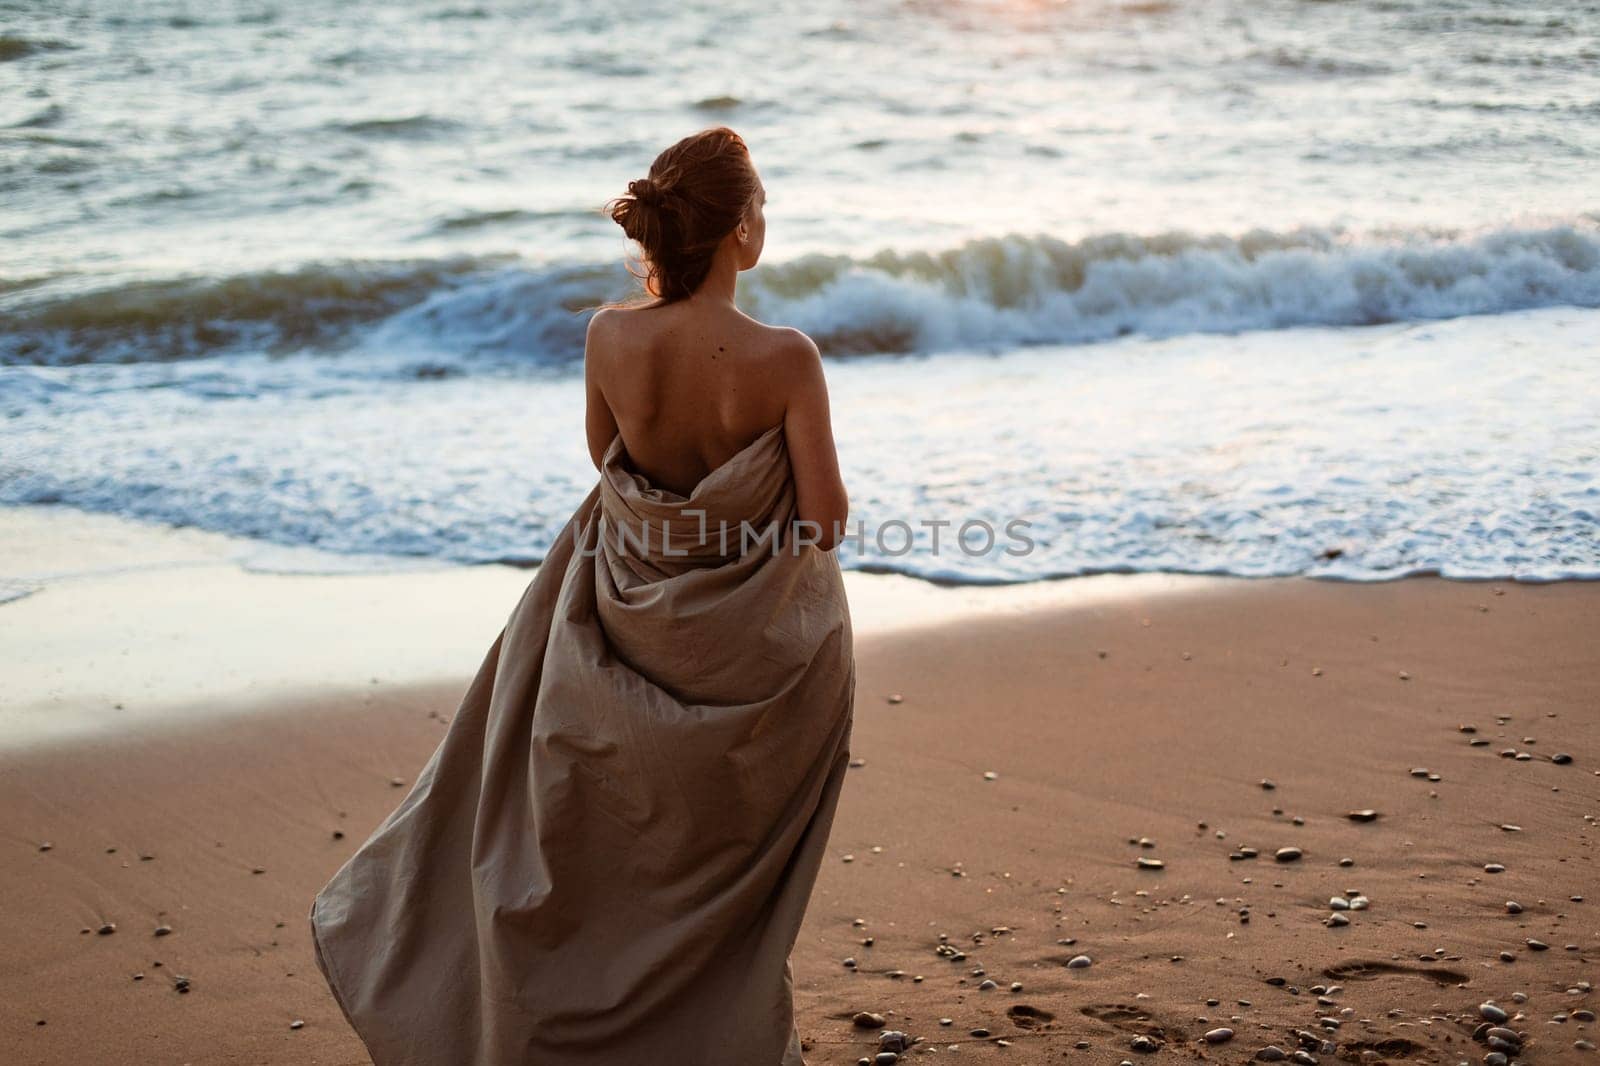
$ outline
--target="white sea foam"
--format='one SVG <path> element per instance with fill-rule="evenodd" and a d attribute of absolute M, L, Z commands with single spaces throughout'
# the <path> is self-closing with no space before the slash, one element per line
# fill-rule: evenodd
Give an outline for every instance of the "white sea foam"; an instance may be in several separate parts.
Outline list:
<path fill-rule="evenodd" d="M 1429 322 L 1120 340 L 1090 346 L 829 361 L 836 434 L 864 543 L 843 549 L 846 565 L 966 582 L 1014 581 L 1106 571 L 1168 571 L 1377 579 L 1427 571 L 1468 578 L 1600 578 L 1600 311 L 1559 308 Z M 340 361 L 311 357 L 229 357 L 162 365 L 8 368 L 55 382 L 50 402 L 12 409 L 0 458 L 0 503 L 63 503 L 356 556 L 357 569 L 382 564 L 380 555 L 463 562 L 539 560 L 595 477 L 583 442 L 581 382 L 571 374 L 476 373 L 435 380 L 343 374 Z M 1020 517 L 1036 547 L 1025 555 L 966 554 L 951 545 L 952 530 L 972 518 L 1000 528 Z M 906 521 L 917 535 L 904 555 L 897 531 L 878 544 L 875 531 Z M 210 395 L 219 376 L 241 387 L 223 399 Z M 942 552 L 932 550 L 934 522 L 945 522 Z"/>
<path fill-rule="evenodd" d="M 970 241 L 945 251 L 806 256 L 757 268 L 742 285 L 744 299 L 761 318 L 799 326 L 832 356 L 1089 343 L 1134 333 L 1152 337 L 1317 325 L 1361 325 L 1501 312 L 1556 305 L 1600 306 L 1600 218 L 1583 217 L 1563 224 L 1474 232 L 1400 231 L 1353 233 L 1309 229 L 1228 236 L 1109 234 L 1077 241 L 1019 235 Z M 16 363 L 131 362 L 205 356 L 222 351 L 295 349 L 417 355 L 433 374 L 470 370 L 487 360 L 562 367 L 579 361 L 588 309 L 626 294 L 630 279 L 620 263 L 529 265 L 455 260 L 390 263 L 335 263 L 212 281 L 185 279 L 54 296 L 46 285 L 0 301 L 0 359 Z M 350 362 L 350 374 L 391 361 Z"/>

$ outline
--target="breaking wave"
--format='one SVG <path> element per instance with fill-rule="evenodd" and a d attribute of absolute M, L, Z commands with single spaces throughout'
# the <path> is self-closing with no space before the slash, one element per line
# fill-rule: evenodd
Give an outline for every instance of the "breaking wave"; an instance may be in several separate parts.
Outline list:
<path fill-rule="evenodd" d="M 1132 333 L 1152 336 L 1278 329 L 1302 325 L 1348 326 L 1504 312 L 1559 305 L 1600 307 L 1600 216 L 1560 224 L 1475 232 L 1350 233 L 1320 229 L 1205 236 L 1178 232 L 1147 236 L 1113 233 L 1072 241 L 1036 234 L 977 239 L 946 250 L 810 255 L 757 268 L 741 285 L 741 296 L 757 317 L 802 328 L 831 356 L 1092 343 Z M 493 356 L 561 364 L 580 359 L 588 309 L 628 295 L 633 283 L 621 262 L 538 265 L 482 257 L 444 260 L 311 264 L 291 272 L 150 281 L 87 292 L 39 282 L 0 294 L 0 362 L 48 364 L 166 360 L 244 348 L 272 351 L 368 346 L 421 350 L 442 358 Z"/>

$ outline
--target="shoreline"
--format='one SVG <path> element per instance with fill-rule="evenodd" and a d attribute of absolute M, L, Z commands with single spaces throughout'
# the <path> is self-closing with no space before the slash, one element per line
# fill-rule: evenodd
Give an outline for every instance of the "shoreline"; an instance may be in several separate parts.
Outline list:
<path fill-rule="evenodd" d="M 1599 584 L 1481 586 L 1428 577 L 1371 585 L 1296 579 L 1210 582 L 1205 588 L 1128 590 L 1073 604 L 1000 605 L 861 632 L 852 771 L 794 959 L 797 1015 L 811 1065 L 853 1064 L 877 1044 L 849 1019 L 865 1010 L 959 1061 L 1117 1063 L 1141 1036 L 1173 1052 L 1235 1063 L 1314 1030 L 1339 1045 L 1339 1060 L 1478 1061 L 1477 1004 L 1501 1004 L 1535 1061 L 1563 1061 L 1596 1040 L 1592 979 L 1600 953 L 1595 837 L 1600 833 Z M 400 798 L 434 747 L 492 633 L 456 678 L 285 696 L 271 688 L 237 704 L 251 713 L 155 720 L 0 752 L 0 802 L 11 859 L 0 870 L 11 919 L 2 929 L 0 1057 L 44 1065 L 143 1058 L 176 1062 L 299 1064 L 367 1061 L 315 969 L 304 914 L 313 893 Z M 1329 900 L 1353 891 L 1372 901 L 1337 928 Z M 134 657 L 149 671 L 173 660 L 158 644 Z M 1221 1026 L 1237 1035 L 1213 1047 L 1201 1035 Z M 1366 825 L 1345 816 L 1365 807 L 1381 813 Z M 1301 848 L 1301 859 L 1274 862 L 1283 846 Z"/>
<path fill-rule="evenodd" d="M 362 562 L 307 550 L 283 549 L 242 538 L 60 508 L 0 508 L 0 538 L 10 546 L 10 578 L 39 584 L 38 590 L 0 605 L 0 641 L 8 677 L 0 702 L 0 751 L 150 727 L 165 721 L 227 717 L 276 701 L 351 698 L 374 688 L 463 682 L 470 676 L 537 568 L 426 562 L 379 571 L 330 569 Z M 1011 585 L 938 585 L 919 578 L 846 570 L 845 582 L 858 635 L 896 632 L 1006 614 L 1112 602 L 1130 595 L 1185 594 L 1227 584 L 1230 579 L 1195 575 L 1120 574 Z"/>
<path fill-rule="evenodd" d="M 177 721 L 225 717 L 282 701 L 350 698 L 381 686 L 451 684 L 469 677 L 537 566 L 465 564 L 398 557 L 351 557 L 55 505 L 0 506 L 0 537 L 10 549 L 0 588 L 23 589 L 20 596 L 0 602 L 0 641 L 9 678 L 0 699 L 0 751 L 78 740 Z M 1276 577 L 1158 572 L 1108 572 L 1021 582 L 962 583 L 869 569 L 846 569 L 844 575 L 858 639 L 1031 612 L 1093 607 L 1139 597 L 1202 595 L 1282 581 L 1367 587 L 1435 580 L 1471 587 L 1540 587 L 1599 583 L 1570 580 L 1463 579 L 1424 574 L 1368 582 L 1323 575 Z"/>

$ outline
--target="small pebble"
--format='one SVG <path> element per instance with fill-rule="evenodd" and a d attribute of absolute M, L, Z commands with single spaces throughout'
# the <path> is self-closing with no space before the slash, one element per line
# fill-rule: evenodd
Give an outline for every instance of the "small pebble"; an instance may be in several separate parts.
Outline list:
<path fill-rule="evenodd" d="M 908 1050 L 914 1041 L 905 1032 L 890 1030 L 882 1033 L 879 1038 L 880 1043 L 879 1050 L 899 1053 Z"/>

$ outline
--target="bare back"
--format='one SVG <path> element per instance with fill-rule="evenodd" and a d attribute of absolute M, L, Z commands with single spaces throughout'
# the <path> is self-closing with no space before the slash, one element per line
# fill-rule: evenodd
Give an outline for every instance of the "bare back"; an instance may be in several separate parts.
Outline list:
<path fill-rule="evenodd" d="M 586 343 L 587 437 L 596 466 L 613 439 L 619 434 L 632 466 L 659 487 L 687 496 L 708 475 L 770 429 L 783 425 L 796 487 L 799 517 L 827 531 L 820 542 L 826 548 L 835 543 L 834 527 L 843 525 L 848 506 L 838 468 L 820 356 L 815 344 L 799 330 L 762 324 L 730 305 L 683 300 L 662 305 L 601 310 L 591 318 Z"/>
<path fill-rule="evenodd" d="M 606 339 L 600 360 L 600 389 L 633 466 L 657 485 L 686 496 L 708 474 L 785 418 L 786 397 L 782 387 L 782 355 L 794 350 L 783 331 L 764 325 L 733 309 L 704 310 L 679 303 L 661 307 L 619 310 L 620 322 Z"/>

